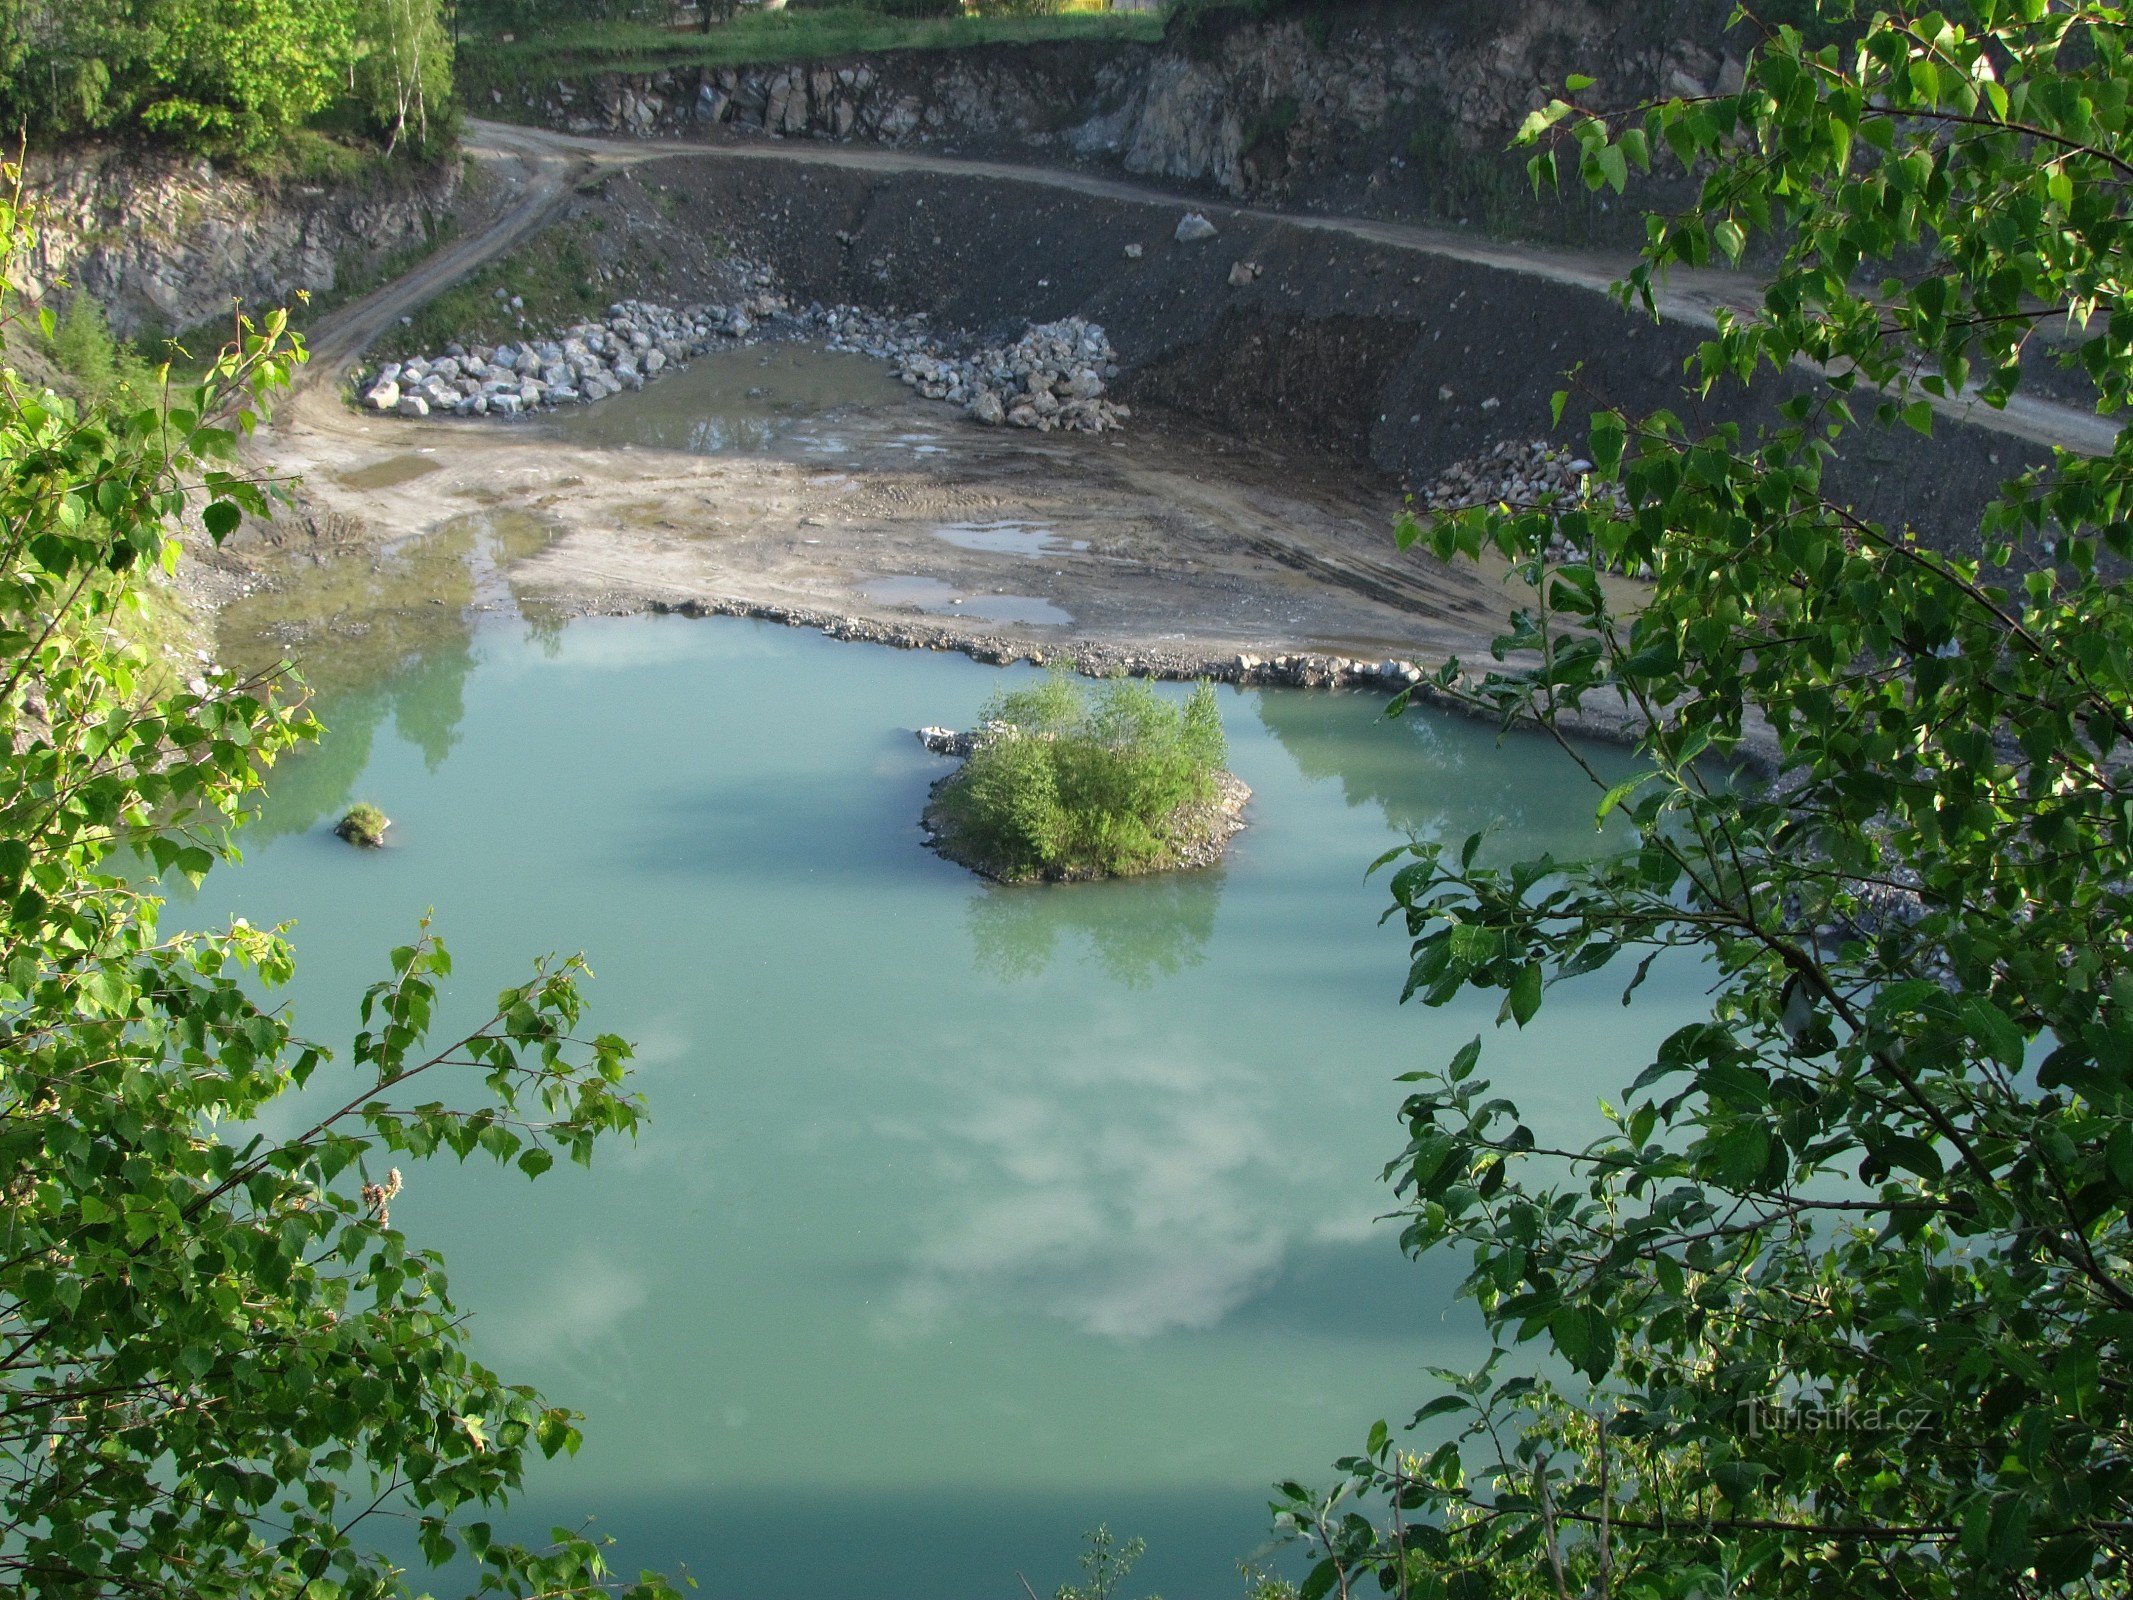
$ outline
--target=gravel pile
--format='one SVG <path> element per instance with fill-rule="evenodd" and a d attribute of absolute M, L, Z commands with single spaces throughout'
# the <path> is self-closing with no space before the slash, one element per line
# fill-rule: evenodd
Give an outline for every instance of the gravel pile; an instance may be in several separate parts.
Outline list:
<path fill-rule="evenodd" d="M 1592 463 L 1563 448 L 1552 448 L 1544 441 L 1503 441 L 1484 455 L 1452 465 L 1416 497 L 1420 508 L 1431 511 L 1463 510 L 1476 505 L 1506 502 L 1516 508 L 1533 504 L 1552 494 L 1573 505 L 1589 491 L 1583 476 L 1592 470 Z M 1590 485 L 1600 504 L 1618 509 L 1624 504 L 1617 484 Z"/>

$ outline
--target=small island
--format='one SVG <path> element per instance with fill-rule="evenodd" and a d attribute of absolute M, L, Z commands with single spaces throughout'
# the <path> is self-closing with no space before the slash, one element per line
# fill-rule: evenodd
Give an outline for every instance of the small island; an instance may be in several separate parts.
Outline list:
<path fill-rule="evenodd" d="M 380 848 L 384 843 L 386 833 L 392 822 L 381 809 L 368 802 L 356 802 L 332 830 L 338 837 L 351 844 L 368 849 Z"/>
<path fill-rule="evenodd" d="M 935 785 L 923 820 L 938 853 L 988 878 L 1007 883 L 1079 881 L 1195 868 L 1215 864 L 1241 826 L 1250 789 L 1225 768 L 1226 743 L 1212 685 L 1202 680 L 1181 705 L 1162 698 L 1144 681 L 1117 679 L 1091 690 L 1057 668 L 1034 687 L 998 694 L 985 708 L 979 728 L 966 736 L 923 730 L 929 748 L 966 756 L 964 765 Z"/>

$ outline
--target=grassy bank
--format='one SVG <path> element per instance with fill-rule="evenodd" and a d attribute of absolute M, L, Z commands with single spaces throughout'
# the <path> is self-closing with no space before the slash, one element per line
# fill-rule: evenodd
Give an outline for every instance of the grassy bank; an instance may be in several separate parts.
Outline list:
<path fill-rule="evenodd" d="M 705 34 L 677 32 L 640 23 L 584 23 L 505 41 L 501 36 L 465 38 L 460 47 L 457 66 L 463 90 L 473 96 L 492 88 L 514 88 L 531 79 L 545 80 L 601 71 L 645 71 L 766 64 L 896 50 L 942 50 L 992 43 L 1026 43 L 1056 40 L 1157 40 L 1163 32 L 1162 14 L 1079 11 L 1020 17 L 899 18 L 853 5 L 827 9 L 752 13 Z"/>

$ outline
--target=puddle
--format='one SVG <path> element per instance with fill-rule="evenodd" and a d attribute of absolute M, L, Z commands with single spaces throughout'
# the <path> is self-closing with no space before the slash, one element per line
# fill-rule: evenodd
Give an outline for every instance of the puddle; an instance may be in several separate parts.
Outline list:
<path fill-rule="evenodd" d="M 1074 619 L 1069 612 L 1039 597 L 997 594 L 966 595 L 942 580 L 912 576 L 882 578 L 862 588 L 863 596 L 877 604 L 913 609 L 937 616 L 970 618 L 985 622 L 1048 626 L 1070 625 Z"/>
<path fill-rule="evenodd" d="M 940 580 L 921 577 L 893 577 L 875 581 L 861 589 L 864 597 L 878 604 L 901 606 L 924 610 L 944 609 L 959 593 L 954 587 Z"/>
<path fill-rule="evenodd" d="M 347 488 L 358 490 L 379 490 L 393 488 L 438 470 L 441 463 L 431 456 L 412 453 L 404 453 L 387 457 L 366 466 L 335 475 L 335 482 Z"/>
<path fill-rule="evenodd" d="M 909 392 L 882 363 L 869 357 L 799 344 L 780 344 L 713 351 L 635 391 L 613 396 L 596 405 L 560 411 L 540 424 L 569 443 L 599 448 L 634 446 L 702 454 L 763 453 L 790 447 L 822 454 L 843 454 L 849 449 L 833 425 L 838 416 L 909 403 Z"/>
<path fill-rule="evenodd" d="M 991 622 L 1054 626 L 1070 625 L 1074 619 L 1069 612 L 1039 597 L 1004 595 L 972 596 L 954 608 L 956 614 L 977 617 Z"/>
<path fill-rule="evenodd" d="M 1089 541 L 1062 539 L 1053 529 L 1037 524 L 1006 520 L 945 524 L 932 530 L 935 536 L 959 548 L 976 552 L 1029 556 L 1088 550 Z"/>

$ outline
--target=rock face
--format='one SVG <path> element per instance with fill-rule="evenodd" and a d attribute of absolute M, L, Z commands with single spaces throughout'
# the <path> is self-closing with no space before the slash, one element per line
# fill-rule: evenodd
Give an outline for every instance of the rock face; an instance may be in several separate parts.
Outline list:
<path fill-rule="evenodd" d="M 32 155 L 25 183 L 45 207 L 24 288 L 37 297 L 61 281 L 101 303 L 115 332 L 125 338 L 154 329 L 177 331 L 228 317 L 233 297 L 255 312 L 289 303 L 297 290 L 330 291 L 345 273 L 426 244 L 450 209 L 461 175 L 456 160 L 424 172 L 387 175 L 338 186 L 270 182 L 220 170 L 207 161 L 89 146 L 63 155 Z"/>
<path fill-rule="evenodd" d="M 1596 74 L 1606 103 L 1626 105 L 1655 90 L 1694 93 L 1724 87 L 1738 68 L 1723 30 L 1728 7 L 1717 0 L 1682 0 L 1669 22 L 1654 23 L 1650 7 L 1603 7 L 1586 0 L 1505 0 L 1464 7 L 1357 1 L 1302 17 L 1253 17 L 1243 10 L 1211 10 L 1193 27 L 1173 27 L 1163 44 L 1052 43 L 848 58 L 811 64 L 602 74 L 557 83 L 489 86 L 490 99 L 547 124 L 576 132 L 693 135 L 719 124 L 766 135 L 906 144 L 950 139 L 1016 143 L 1167 180 L 1206 184 L 1236 198 L 1277 195 L 1316 176 L 1349 170 L 1364 149 L 1396 159 L 1414 141 L 1444 141 L 1468 153 L 1500 151 L 1527 111 L 1542 106 L 1571 70 Z"/>

